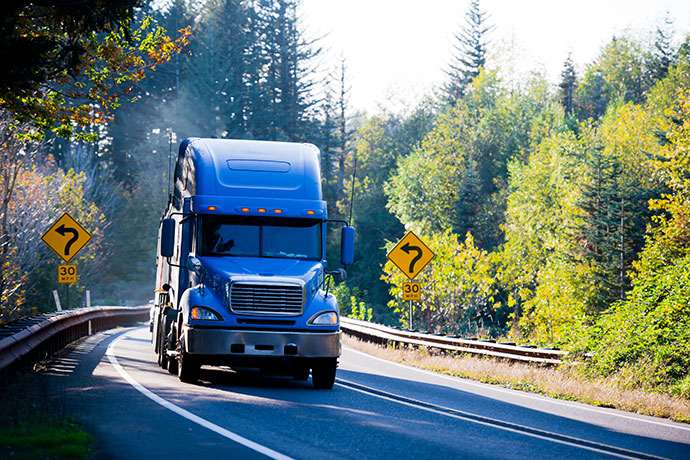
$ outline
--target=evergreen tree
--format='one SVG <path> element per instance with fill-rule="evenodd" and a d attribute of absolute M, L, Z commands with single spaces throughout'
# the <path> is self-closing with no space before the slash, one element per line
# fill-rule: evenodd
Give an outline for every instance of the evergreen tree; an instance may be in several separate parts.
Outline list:
<path fill-rule="evenodd" d="M 628 180 L 621 164 L 615 156 L 603 152 L 601 148 L 595 148 L 587 162 L 590 179 L 588 185 L 583 187 L 582 198 L 579 206 L 583 212 L 583 221 L 576 238 L 583 240 L 583 258 L 589 265 L 596 284 L 590 308 L 600 312 L 612 305 L 615 301 L 624 299 L 631 286 L 630 275 L 633 261 L 644 245 L 646 225 L 652 217 L 647 204 L 652 197 L 656 196 L 655 192 Z"/>
<path fill-rule="evenodd" d="M 454 207 L 454 221 L 452 224 L 453 231 L 457 233 L 461 239 L 470 232 L 474 235 L 481 232 L 477 227 L 479 223 L 477 218 L 480 214 L 482 206 L 482 185 L 476 162 L 470 160 L 463 171 L 459 175 L 457 183 L 457 195 Z"/>
<path fill-rule="evenodd" d="M 324 185 L 324 195 L 329 203 L 334 204 L 338 201 L 343 199 L 345 194 L 344 185 L 345 162 L 350 152 L 350 143 L 351 133 L 348 126 L 348 113 L 347 100 L 348 88 L 346 80 L 346 67 L 344 57 L 340 62 L 338 78 L 331 77 L 326 84 L 325 95 L 320 105 L 320 120 L 318 124 L 318 135 L 309 141 L 316 143 L 321 149 L 322 178 Z M 334 90 L 332 83 L 336 79 L 338 87 Z M 337 207 L 328 207 L 337 212 Z"/>
<path fill-rule="evenodd" d="M 673 21 L 667 12 L 666 16 L 662 25 L 657 26 L 655 36 L 654 47 L 652 51 L 652 57 L 650 65 L 651 75 L 654 81 L 663 79 L 668 73 L 670 67 L 675 61 L 675 53 L 673 43 Z"/>
<path fill-rule="evenodd" d="M 253 125 L 255 138 L 278 140 L 303 141 L 308 139 L 311 134 L 311 126 L 308 115 L 315 110 L 316 102 L 313 92 L 317 82 L 311 79 L 313 62 L 320 53 L 319 49 L 314 47 L 314 43 L 307 41 L 300 30 L 297 12 L 298 1 L 294 0 L 257 0 L 255 7 L 260 23 L 264 61 L 263 76 L 263 95 L 259 99 L 263 104 L 254 112 L 255 116 L 263 116 L 265 122 Z"/>
<path fill-rule="evenodd" d="M 454 46 L 455 53 L 446 71 L 448 80 L 443 89 L 445 101 L 453 106 L 464 93 L 467 85 L 479 75 L 480 69 L 485 67 L 488 42 L 486 36 L 494 27 L 487 25 L 487 14 L 481 10 L 479 0 L 472 0 L 465 14 L 465 23 L 455 38 L 456 42 Z"/>
<path fill-rule="evenodd" d="M 572 54 L 569 54 L 564 64 L 561 74 L 561 82 L 559 85 L 560 90 L 559 93 L 559 99 L 565 110 L 566 116 L 571 117 L 573 114 L 573 108 L 574 96 L 577 85 L 577 78 L 574 65 L 572 59 Z"/>
<path fill-rule="evenodd" d="M 255 24 L 254 13 L 243 0 L 222 0 L 207 4 L 207 15 L 199 31 L 198 53 L 193 65 L 198 73 L 189 86 L 190 91 L 202 106 L 203 119 L 207 119 L 207 131 L 205 135 L 216 135 L 220 137 L 245 138 L 250 136 L 251 126 L 252 102 L 260 73 L 262 57 L 257 53 L 259 34 Z M 197 78 L 200 84 L 196 85 Z"/>
<path fill-rule="evenodd" d="M 585 75 L 581 83 L 578 85 L 576 95 L 575 114 L 579 120 L 586 120 L 588 119 L 597 120 L 604 114 L 609 102 L 609 99 L 607 87 L 603 72 L 599 69 L 590 69 Z"/>
<path fill-rule="evenodd" d="M 349 146 L 351 134 L 348 130 L 347 123 L 347 93 L 348 89 L 346 83 L 346 70 L 345 61 L 343 57 L 340 64 L 339 93 L 337 104 L 337 158 L 338 162 L 337 175 L 337 184 L 339 193 L 338 200 L 342 200 L 344 191 L 343 191 L 345 168 L 345 161 L 349 151 Z"/>

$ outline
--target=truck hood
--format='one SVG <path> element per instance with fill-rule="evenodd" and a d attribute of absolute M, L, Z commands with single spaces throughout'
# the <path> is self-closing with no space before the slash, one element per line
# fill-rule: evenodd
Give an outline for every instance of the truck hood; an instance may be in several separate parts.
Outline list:
<path fill-rule="evenodd" d="M 204 277 L 204 282 L 213 289 L 223 290 L 228 279 L 236 275 L 266 277 L 286 277 L 302 279 L 306 285 L 322 272 L 323 266 L 320 261 L 270 258 L 236 257 L 198 257 L 207 273 Z"/>

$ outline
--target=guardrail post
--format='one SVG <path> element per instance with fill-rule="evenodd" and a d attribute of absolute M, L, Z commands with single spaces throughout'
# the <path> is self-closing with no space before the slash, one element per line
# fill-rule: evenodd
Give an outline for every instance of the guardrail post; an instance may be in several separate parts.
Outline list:
<path fill-rule="evenodd" d="M 62 310 L 60 302 L 59 295 L 57 290 L 53 290 L 53 295 L 55 300 L 57 311 L 62 311 Z"/>

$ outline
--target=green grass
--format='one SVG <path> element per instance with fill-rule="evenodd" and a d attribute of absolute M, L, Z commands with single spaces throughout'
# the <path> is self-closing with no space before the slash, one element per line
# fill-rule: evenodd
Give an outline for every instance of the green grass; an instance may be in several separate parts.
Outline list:
<path fill-rule="evenodd" d="M 84 459 L 94 455 L 91 450 L 92 437 L 84 430 L 79 421 L 73 418 L 73 410 L 59 398 L 54 397 L 55 389 L 50 386 L 44 373 L 50 366 L 50 361 L 39 362 L 31 368 L 24 368 L 16 371 L 0 374 L 0 459 Z"/>
<path fill-rule="evenodd" d="M 0 430 L 0 459 L 44 459 L 48 458 L 69 459 L 81 459 L 88 458 L 91 452 L 90 447 L 92 440 L 91 436 L 80 427 L 78 423 L 70 419 L 66 419 L 49 422 L 42 422 L 5 430 Z"/>

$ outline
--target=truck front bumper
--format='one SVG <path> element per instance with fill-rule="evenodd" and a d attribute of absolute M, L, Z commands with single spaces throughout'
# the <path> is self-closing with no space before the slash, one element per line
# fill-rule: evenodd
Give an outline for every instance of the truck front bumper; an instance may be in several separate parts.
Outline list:
<path fill-rule="evenodd" d="M 340 357 L 341 352 L 341 332 L 302 332 L 237 330 L 198 328 L 189 326 L 183 326 L 184 348 L 187 353 L 205 355 L 226 355 L 268 357 L 328 358 Z"/>

